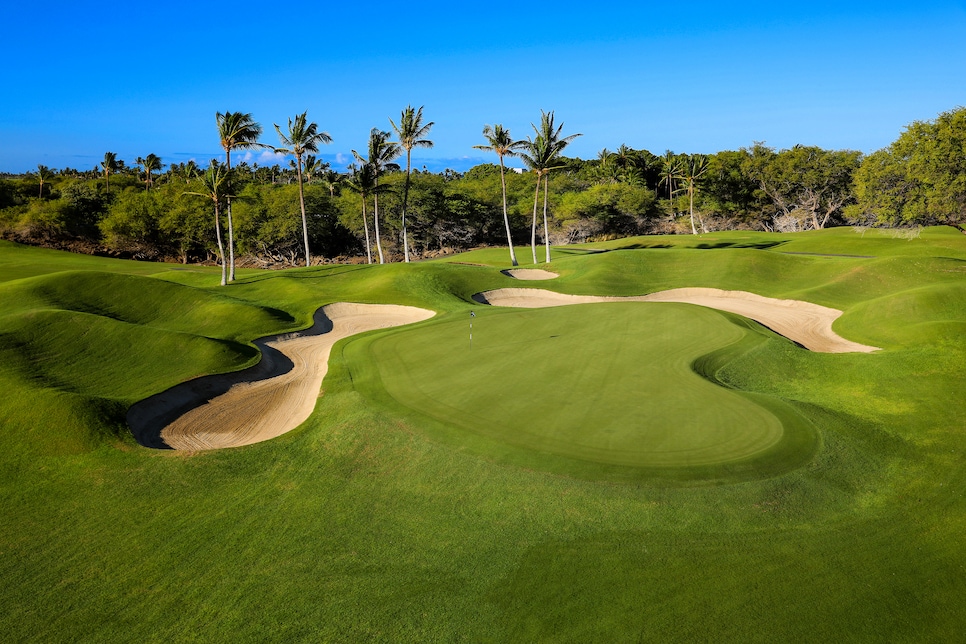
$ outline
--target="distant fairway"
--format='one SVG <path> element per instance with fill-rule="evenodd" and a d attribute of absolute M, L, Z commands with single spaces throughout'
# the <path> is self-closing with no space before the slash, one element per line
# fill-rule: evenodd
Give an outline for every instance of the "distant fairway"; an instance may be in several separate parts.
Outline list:
<path fill-rule="evenodd" d="M 804 462 L 814 449 L 814 436 L 801 419 L 784 409 L 787 428 L 771 409 L 734 390 L 721 387 L 698 374 L 691 365 L 704 356 L 727 347 L 755 346 L 765 337 L 711 309 L 681 304 L 647 303 L 594 304 L 525 311 L 488 311 L 474 319 L 474 346 L 469 346 L 467 317 L 389 335 L 371 343 L 371 360 L 377 364 L 382 385 L 398 403 L 438 420 L 501 443 L 582 462 L 584 474 L 588 463 L 660 471 L 661 475 L 687 479 L 721 474 L 721 465 L 743 475 L 766 474 Z"/>

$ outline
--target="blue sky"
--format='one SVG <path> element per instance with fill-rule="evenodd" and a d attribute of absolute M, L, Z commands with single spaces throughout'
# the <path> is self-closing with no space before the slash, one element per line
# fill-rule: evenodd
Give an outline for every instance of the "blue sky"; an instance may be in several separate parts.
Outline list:
<path fill-rule="evenodd" d="M 542 110 L 554 110 L 566 134 L 580 132 L 567 154 L 588 158 L 623 144 L 656 152 L 713 152 L 744 147 L 761 140 L 778 149 L 803 144 L 868 152 L 889 145 L 912 120 L 927 120 L 966 103 L 966 0 L 910 3 L 871 2 L 555 3 L 380 2 L 277 3 L 80 3 L 55 0 L 38 9 L 26 2 L 7 3 L 0 35 L 4 100 L 0 101 L 0 171 L 21 172 L 42 165 L 92 169 L 109 149 L 128 162 L 154 152 L 166 163 L 221 157 L 213 119 L 216 111 L 248 111 L 265 127 L 264 142 L 278 144 L 273 125 L 303 111 L 334 139 L 320 155 L 341 170 L 354 149 L 363 150 L 371 127 L 387 128 L 407 104 L 424 105 L 435 148 L 418 151 L 415 165 L 463 170 L 479 162 L 496 160 L 474 149 L 485 123 L 503 123 L 518 139 L 526 136 Z"/>

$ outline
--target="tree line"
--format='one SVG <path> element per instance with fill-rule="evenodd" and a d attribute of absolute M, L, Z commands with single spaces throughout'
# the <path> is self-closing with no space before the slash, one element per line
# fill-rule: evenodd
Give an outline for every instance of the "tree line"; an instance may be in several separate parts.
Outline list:
<path fill-rule="evenodd" d="M 550 262 L 552 245 L 649 233 L 697 234 L 722 229 L 753 229 L 785 232 L 818 229 L 836 225 L 903 226 L 965 223 L 966 215 L 966 107 L 909 125 L 891 145 L 871 154 L 799 145 L 780 151 L 758 142 L 747 148 L 710 154 L 655 153 L 622 145 L 588 160 L 566 157 L 562 152 L 578 134 L 565 134 L 553 112 L 543 112 L 527 137 L 516 139 L 501 124 L 485 125 L 477 149 L 495 154 L 495 162 L 478 165 L 465 172 L 434 173 L 412 167 L 412 149 L 431 146 L 432 121 L 425 121 L 422 108 L 406 107 L 387 129 L 372 128 L 366 151 L 353 150 L 354 162 L 338 171 L 318 158 L 319 147 L 332 139 L 303 113 L 274 126 L 278 144 L 261 141 L 262 127 L 246 112 L 216 113 L 215 128 L 225 155 L 200 168 L 194 161 L 166 165 L 154 154 L 136 158 L 132 166 L 108 151 L 97 168 L 88 170 L 39 168 L 33 173 L 0 176 L 0 230 L 5 238 L 63 248 L 138 258 L 219 262 L 224 268 L 224 282 L 233 281 L 236 256 L 247 266 L 308 264 L 321 261 L 402 261 L 485 245 L 508 245 L 512 264 L 519 263 L 514 248 L 529 243 L 532 263 L 538 263 L 537 247 L 543 245 L 543 260 Z M 263 148 L 293 157 L 287 166 L 232 163 L 232 151 Z M 508 169 L 505 160 L 517 157 L 527 170 Z"/>

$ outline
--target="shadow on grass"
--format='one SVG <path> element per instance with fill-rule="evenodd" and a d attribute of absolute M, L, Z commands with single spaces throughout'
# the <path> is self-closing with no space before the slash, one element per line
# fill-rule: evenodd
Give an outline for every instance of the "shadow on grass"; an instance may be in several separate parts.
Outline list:
<path fill-rule="evenodd" d="M 340 276 L 348 273 L 366 269 L 371 265 L 364 264 L 355 264 L 334 267 L 328 266 L 306 267 L 294 267 L 287 269 L 265 271 L 264 273 L 241 277 L 235 280 L 234 284 L 247 284 L 282 278 L 291 279 L 316 279 Z"/>
<path fill-rule="evenodd" d="M 230 388 L 238 384 L 262 381 L 288 373 L 294 368 L 294 363 L 277 349 L 267 345 L 271 342 L 291 337 L 321 335 L 332 330 L 333 324 L 320 307 L 315 313 L 313 326 L 303 331 L 270 336 L 253 341 L 261 354 L 260 361 L 255 365 L 237 372 L 203 376 L 184 382 L 136 403 L 129 408 L 126 419 L 132 434 L 139 444 L 145 447 L 157 449 L 171 449 L 161 436 L 163 429 L 184 414 L 227 392 Z"/>

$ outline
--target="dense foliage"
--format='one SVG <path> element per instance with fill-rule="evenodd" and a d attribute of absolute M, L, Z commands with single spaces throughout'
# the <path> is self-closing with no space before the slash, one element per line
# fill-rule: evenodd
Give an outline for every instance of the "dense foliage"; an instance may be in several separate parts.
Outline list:
<path fill-rule="evenodd" d="M 516 246 L 529 244 L 537 180 L 547 175 L 549 228 L 546 234 L 538 227 L 535 238 L 557 244 L 648 233 L 679 233 L 739 229 L 791 232 L 844 224 L 902 226 L 963 223 L 966 216 L 966 107 L 942 114 L 934 121 L 912 123 L 893 144 L 864 158 L 859 152 L 798 145 L 781 151 L 756 143 L 749 148 L 710 155 L 662 154 L 620 146 L 614 153 L 604 149 L 594 161 L 559 157 L 550 176 L 540 171 L 506 171 L 506 221 L 499 164 L 482 164 L 463 174 L 449 170 L 439 174 L 413 169 L 409 174 L 389 159 L 360 191 L 361 168 L 353 164 L 342 174 L 309 154 L 289 168 L 238 164 L 232 169 L 231 190 L 234 218 L 229 245 L 249 265 L 294 265 L 304 255 L 298 177 L 304 182 L 305 223 L 311 255 L 318 259 L 366 257 L 366 241 L 374 214 L 371 202 L 364 222 L 361 194 L 370 202 L 378 194 L 381 244 L 389 261 L 403 257 L 402 235 L 408 234 L 410 250 L 418 257 L 507 242 L 507 228 Z M 131 257 L 191 261 L 219 261 L 212 203 L 193 194 L 202 191 L 201 172 L 194 162 L 166 166 L 152 153 L 130 166 L 109 152 L 98 168 L 85 172 L 39 166 L 37 172 L 0 178 L 0 231 L 5 237 L 30 243 Z M 389 132 L 374 131 L 390 151 Z"/>

